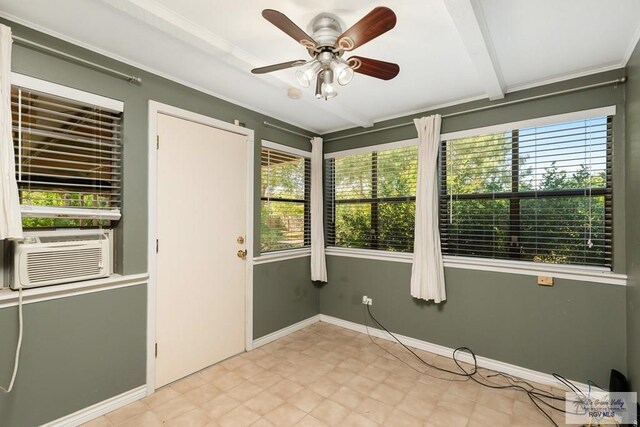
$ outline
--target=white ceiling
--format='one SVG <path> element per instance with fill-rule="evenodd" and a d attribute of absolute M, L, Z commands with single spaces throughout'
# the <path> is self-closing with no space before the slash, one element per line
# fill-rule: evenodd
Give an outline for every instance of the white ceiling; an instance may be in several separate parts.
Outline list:
<path fill-rule="evenodd" d="M 281 0 L 277 1 L 251 0 L 234 1 L 204 0 L 0 0 L 0 15 L 255 110 L 319 133 L 357 126 L 369 126 L 378 121 L 440 106 L 481 98 L 498 99 L 510 91 L 625 66 L 640 36 L 640 0 L 389 0 L 385 2 L 366 0 Z M 358 74 L 348 86 L 339 87 L 339 96 L 328 101 L 314 99 L 313 88 L 304 89 L 301 100 L 287 99 L 286 88 L 297 85 L 291 69 L 260 76 L 251 75 L 250 68 L 297 59 L 307 59 L 305 49 L 261 17 L 262 9 L 273 8 L 282 12 L 306 31 L 310 20 L 320 12 L 334 12 L 349 27 L 376 6 L 391 7 L 397 15 L 397 24 L 394 29 L 353 52 L 358 55 L 399 63 L 401 72 L 394 80 L 384 81 Z"/>

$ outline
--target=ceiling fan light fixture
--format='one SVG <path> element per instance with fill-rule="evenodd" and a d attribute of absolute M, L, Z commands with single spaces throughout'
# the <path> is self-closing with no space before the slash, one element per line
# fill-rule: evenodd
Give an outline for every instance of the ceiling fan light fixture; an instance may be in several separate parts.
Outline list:
<path fill-rule="evenodd" d="M 309 87 L 311 83 L 317 74 L 321 67 L 320 61 L 314 60 L 304 66 L 304 68 L 297 70 L 295 74 L 297 80 L 300 85 L 305 88 Z"/>
<path fill-rule="evenodd" d="M 335 76 L 335 80 L 342 86 L 346 85 L 350 83 L 354 76 L 354 71 L 347 63 L 344 59 L 337 57 L 331 61 L 330 66 Z"/>
<path fill-rule="evenodd" d="M 321 91 L 322 97 L 326 100 L 337 96 L 337 91 L 335 90 L 334 77 L 334 72 L 330 69 L 325 69 L 322 73 L 322 80 Z"/>
<path fill-rule="evenodd" d="M 323 97 L 322 92 L 323 81 L 320 73 L 317 74 L 316 83 L 315 96 L 317 99 L 321 99 Z"/>

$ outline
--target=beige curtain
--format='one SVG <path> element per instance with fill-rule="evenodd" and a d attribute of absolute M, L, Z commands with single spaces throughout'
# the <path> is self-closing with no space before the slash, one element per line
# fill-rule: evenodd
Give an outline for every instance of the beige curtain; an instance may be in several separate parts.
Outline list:
<path fill-rule="evenodd" d="M 316 281 L 327 282 L 327 275 L 325 255 L 324 230 L 323 209 L 323 184 L 322 180 L 323 162 L 323 141 L 321 137 L 316 137 L 311 140 L 312 145 L 311 164 L 311 268 L 311 280 Z"/>
<path fill-rule="evenodd" d="M 11 96 L 11 62 L 12 40 L 11 28 L 0 24 L 0 239 L 21 239 L 23 235 L 18 192 L 15 174 L 14 147 L 12 133 Z"/>
<path fill-rule="evenodd" d="M 446 300 L 446 295 L 443 263 L 438 225 L 438 184 L 437 163 L 440 138 L 441 118 L 440 114 L 413 120 L 418 130 L 418 168 L 416 194 L 414 252 L 411 280 L 411 295 L 416 298 L 433 301 L 439 303 Z"/>

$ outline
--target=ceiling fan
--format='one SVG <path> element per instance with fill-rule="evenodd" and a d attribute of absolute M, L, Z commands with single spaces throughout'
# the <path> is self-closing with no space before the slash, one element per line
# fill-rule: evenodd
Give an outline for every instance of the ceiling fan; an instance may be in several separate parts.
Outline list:
<path fill-rule="evenodd" d="M 310 25 L 313 32 L 311 37 L 281 12 L 270 9 L 263 10 L 262 16 L 306 48 L 312 59 L 308 61 L 298 60 L 275 64 L 250 70 L 255 74 L 262 74 L 284 69 L 303 66 L 304 67 L 296 71 L 296 78 L 303 87 L 309 87 L 315 77 L 316 81 L 315 95 L 318 99 L 322 98 L 326 100 L 337 95 L 335 83 L 346 85 L 353 79 L 354 72 L 385 80 L 393 79 L 399 72 L 398 64 L 353 55 L 346 60 L 341 57 L 347 51 L 351 51 L 392 29 L 396 23 L 396 14 L 388 7 L 376 7 L 369 13 L 344 32 L 337 18 L 331 14 L 323 13 L 314 18 Z"/>

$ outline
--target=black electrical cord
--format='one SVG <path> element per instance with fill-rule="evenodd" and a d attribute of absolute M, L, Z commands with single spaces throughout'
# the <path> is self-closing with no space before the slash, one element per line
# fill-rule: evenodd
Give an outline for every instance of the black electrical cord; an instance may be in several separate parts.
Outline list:
<path fill-rule="evenodd" d="M 375 323 L 392 337 L 398 343 L 422 363 L 431 368 L 453 375 L 466 378 L 464 380 L 471 380 L 482 386 L 494 389 L 510 389 L 525 392 L 531 401 L 537 408 L 554 426 L 558 426 L 549 413 L 542 408 L 541 404 L 548 406 L 550 409 L 565 413 L 568 412 L 563 409 L 559 408 L 544 400 L 545 399 L 562 401 L 566 401 L 565 397 L 557 396 L 552 393 L 537 388 L 525 381 L 515 379 L 509 375 L 501 372 L 486 370 L 495 373 L 487 377 L 499 376 L 507 379 L 509 385 L 490 384 L 489 380 L 480 374 L 475 353 L 467 347 L 459 347 L 454 350 L 452 358 L 455 363 L 462 372 L 457 372 L 434 365 L 426 361 L 398 339 L 395 335 L 379 322 L 371 312 L 370 306 L 366 304 L 366 309 L 368 314 Z M 578 398 L 581 401 L 587 397 L 572 383 L 568 380 L 560 375 L 554 373 L 553 376 L 570 389 Z M 466 352 L 470 354 L 473 360 L 473 368 L 468 373 L 456 356 L 458 352 Z M 475 375 L 479 376 L 489 383 L 489 384 L 478 380 Z M 383 349 L 392 355 L 405 363 L 406 363 L 388 350 L 389 349 Z M 367 332 L 371 340 L 372 339 L 369 333 L 367 328 Z M 525 384 L 528 388 L 518 384 Z M 365 317 L 365 327 L 366 326 L 366 315 Z"/>

